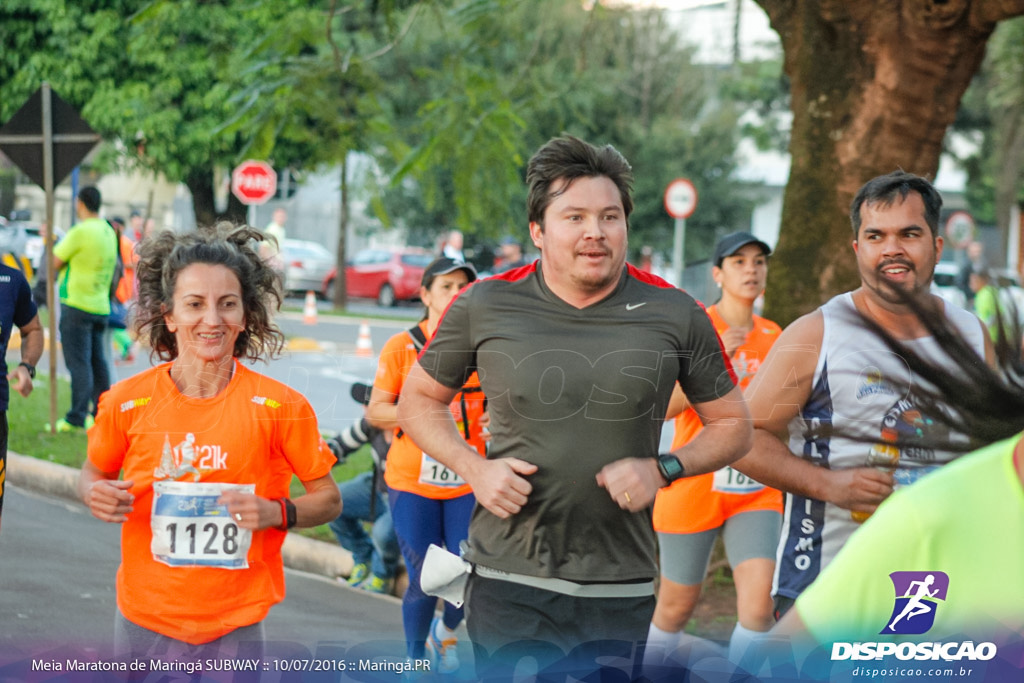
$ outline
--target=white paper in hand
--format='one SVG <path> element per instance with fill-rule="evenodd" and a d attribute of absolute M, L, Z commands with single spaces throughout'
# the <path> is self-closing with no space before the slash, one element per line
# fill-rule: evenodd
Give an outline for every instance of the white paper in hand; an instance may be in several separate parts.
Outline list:
<path fill-rule="evenodd" d="M 472 565 L 458 556 L 432 543 L 428 548 L 421 570 L 420 581 L 422 591 L 428 595 L 439 597 L 456 607 L 462 607 L 464 600 L 465 590 L 469 575 L 472 571 Z"/>

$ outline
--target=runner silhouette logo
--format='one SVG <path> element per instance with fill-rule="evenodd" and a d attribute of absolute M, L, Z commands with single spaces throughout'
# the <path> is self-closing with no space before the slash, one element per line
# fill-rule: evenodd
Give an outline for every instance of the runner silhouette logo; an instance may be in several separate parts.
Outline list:
<path fill-rule="evenodd" d="M 945 601 L 949 584 L 948 575 L 940 571 L 899 571 L 889 574 L 895 590 L 894 608 L 886 626 L 880 633 L 888 635 L 895 634 L 909 635 L 924 634 L 933 626 L 940 600 Z"/>

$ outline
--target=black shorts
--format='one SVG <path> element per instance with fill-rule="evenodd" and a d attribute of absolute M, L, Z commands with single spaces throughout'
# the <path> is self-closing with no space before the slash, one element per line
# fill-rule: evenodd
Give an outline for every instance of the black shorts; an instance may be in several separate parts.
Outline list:
<path fill-rule="evenodd" d="M 517 663 L 526 658 L 534 660 L 539 672 L 577 673 L 577 679 L 598 668 L 598 661 L 613 661 L 632 678 L 638 671 L 655 604 L 654 596 L 623 598 L 581 598 L 515 583 L 472 575 L 469 580 L 466 601 L 466 625 L 473 646 L 478 678 L 499 680 L 515 671 Z"/>
<path fill-rule="evenodd" d="M 776 621 L 780 621 L 783 617 L 795 604 L 795 599 L 779 595 L 773 597 L 774 613 L 774 617 Z"/>

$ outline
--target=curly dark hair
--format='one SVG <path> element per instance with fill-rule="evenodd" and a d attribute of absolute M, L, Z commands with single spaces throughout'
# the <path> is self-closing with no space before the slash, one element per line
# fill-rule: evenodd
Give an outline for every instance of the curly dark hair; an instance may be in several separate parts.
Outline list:
<path fill-rule="evenodd" d="M 246 324 L 235 343 L 232 356 L 249 360 L 269 360 L 278 356 L 285 343 L 284 335 L 272 321 L 272 312 L 280 309 L 282 298 L 276 273 L 258 254 L 258 244 L 265 239 L 263 233 L 251 227 L 227 222 L 220 222 L 213 226 L 203 226 L 193 232 L 182 234 L 164 231 L 151 235 L 141 242 L 138 249 L 140 259 L 136 268 L 138 295 L 133 326 L 139 337 L 148 339 L 153 355 L 164 361 L 177 359 L 179 351 L 175 335 L 166 326 L 164 315 L 173 309 L 173 297 L 178 274 L 186 267 L 196 263 L 225 266 L 235 273 L 240 283 Z"/>

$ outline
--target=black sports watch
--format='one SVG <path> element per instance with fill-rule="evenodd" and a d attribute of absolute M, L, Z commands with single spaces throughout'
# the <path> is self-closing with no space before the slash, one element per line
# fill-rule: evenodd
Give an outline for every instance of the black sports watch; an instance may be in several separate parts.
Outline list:
<path fill-rule="evenodd" d="M 28 363 L 23 361 L 19 363 L 19 365 L 26 368 L 31 379 L 35 379 L 36 375 L 36 369 L 34 365 Z"/>
<path fill-rule="evenodd" d="M 657 462 L 659 471 L 666 481 L 664 486 L 668 486 L 677 480 L 686 476 L 684 468 L 678 457 L 669 453 L 664 454 L 659 454 Z"/>

